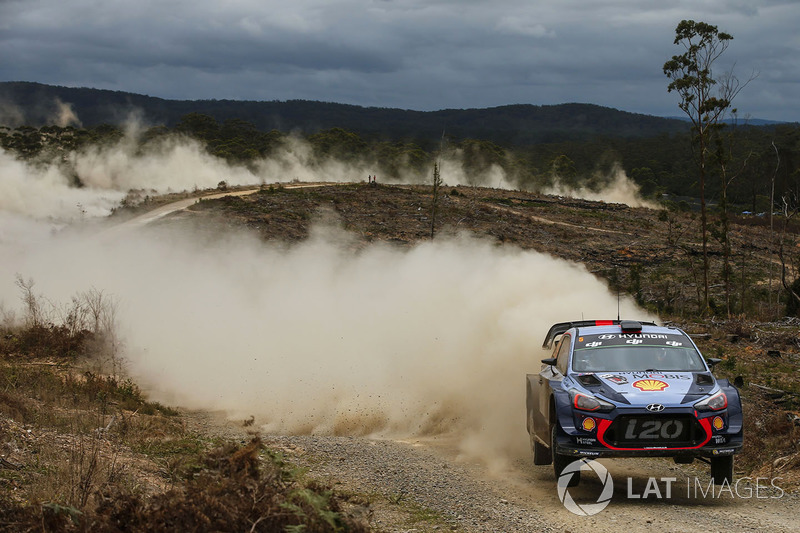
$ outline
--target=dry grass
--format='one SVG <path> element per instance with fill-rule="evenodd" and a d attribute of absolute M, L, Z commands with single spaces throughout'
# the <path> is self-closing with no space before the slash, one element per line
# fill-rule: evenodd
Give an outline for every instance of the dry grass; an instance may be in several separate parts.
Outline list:
<path fill-rule="evenodd" d="M 710 339 L 696 340 L 705 357 L 717 357 L 723 360 L 713 371 L 716 375 L 734 382 L 738 378 L 741 382 L 740 390 L 744 413 L 744 448 L 736 457 L 736 471 L 754 477 L 781 477 L 780 487 L 797 490 L 800 486 L 800 321 L 792 320 L 770 323 L 761 323 L 739 317 L 728 321 L 708 322 L 701 324 L 679 324 L 689 332 L 710 334 Z"/>
<path fill-rule="evenodd" d="M 11 327 L 0 327 L 0 497 L 0 531 L 302 531 L 315 532 L 368 530 L 368 526 L 342 513 L 341 501 L 329 488 L 297 481 L 292 468 L 263 446 L 257 437 L 245 446 L 218 443 L 189 431 L 177 411 L 147 400 L 136 384 L 120 375 L 101 375 L 86 369 L 98 367 L 95 335 L 90 331 L 43 325 Z"/>
<path fill-rule="evenodd" d="M 22 504 L 5 500 L 0 508 L 0 531 L 124 531 L 138 532 L 161 531 L 249 531 L 360 532 L 369 530 L 369 525 L 348 516 L 343 510 L 340 499 L 327 487 L 313 483 L 303 484 L 298 482 L 292 470 L 276 455 L 265 450 L 259 438 L 255 438 L 245 446 L 225 445 L 211 451 L 203 457 L 200 465 L 179 484 L 167 490 L 149 494 L 133 490 L 126 484 L 108 479 L 89 492 L 85 491 L 80 479 L 73 479 L 73 487 L 87 501 L 34 503 Z M 87 467 L 81 471 L 88 475 L 91 469 Z"/>

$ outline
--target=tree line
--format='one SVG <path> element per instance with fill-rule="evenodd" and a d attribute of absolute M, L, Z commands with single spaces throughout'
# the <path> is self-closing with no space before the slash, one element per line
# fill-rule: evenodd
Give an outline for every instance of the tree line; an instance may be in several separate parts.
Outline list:
<path fill-rule="evenodd" d="M 516 104 L 484 109 L 447 109 L 435 111 L 419 111 L 300 100 L 277 101 L 183 100 L 168 100 L 126 92 L 53 86 L 29 82 L 0 82 L 0 101 L 15 110 L 24 124 L 37 127 L 53 123 L 65 125 L 63 110 L 68 109 L 72 114 L 72 124 L 92 128 L 104 123 L 121 126 L 131 114 L 150 124 L 162 124 L 172 129 L 188 114 L 194 112 L 210 116 L 221 123 L 234 119 L 249 121 L 260 131 L 280 130 L 298 132 L 307 135 L 338 127 L 368 138 L 438 142 L 443 129 L 458 139 L 473 138 L 483 139 L 505 146 L 523 146 L 536 143 L 572 140 L 586 140 L 597 135 L 609 134 L 630 137 L 647 137 L 663 132 L 679 132 L 688 130 L 687 122 L 680 120 L 627 112 L 592 104 L 576 103 L 545 105 Z"/>
<path fill-rule="evenodd" d="M 691 133 L 662 133 L 652 137 L 634 138 L 598 136 L 586 141 L 569 140 L 516 147 L 474 138 L 459 139 L 445 132 L 445 142 L 424 140 L 390 140 L 366 136 L 341 128 L 331 128 L 306 135 L 276 130 L 259 130 L 253 123 L 240 119 L 230 119 L 220 122 L 209 115 L 194 112 L 184 115 L 174 127 L 158 126 L 144 130 L 136 140 L 141 147 L 173 135 L 182 135 L 200 141 L 209 153 L 236 165 L 247 165 L 278 154 L 290 140 L 298 138 L 308 143 L 317 158 L 333 158 L 346 162 L 369 161 L 381 176 L 398 179 L 407 171 L 419 174 L 428 173 L 442 148 L 458 162 L 467 176 L 486 174 L 493 166 L 501 169 L 521 189 L 538 190 L 549 185 L 557 178 L 567 186 L 602 186 L 604 178 L 618 165 L 638 185 L 645 196 L 655 198 L 664 196 L 699 198 L 699 182 L 691 148 Z M 728 167 L 738 169 L 736 174 L 725 187 L 727 202 L 740 212 L 769 213 L 771 203 L 800 190 L 800 124 L 786 124 L 754 127 L 743 123 L 723 127 L 731 156 Z M 10 128 L 0 127 L 0 147 L 20 158 L 28 160 L 52 159 L 89 146 L 117 143 L 126 134 L 120 127 L 105 124 L 89 128 L 51 126 Z M 718 203 L 724 190 L 716 167 L 706 183 L 706 194 L 711 204 Z"/>

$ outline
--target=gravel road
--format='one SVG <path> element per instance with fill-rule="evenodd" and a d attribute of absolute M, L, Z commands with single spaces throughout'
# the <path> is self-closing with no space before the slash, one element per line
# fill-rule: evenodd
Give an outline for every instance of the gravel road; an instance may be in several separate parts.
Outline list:
<path fill-rule="evenodd" d="M 605 509 L 592 516 L 578 516 L 568 511 L 559 499 L 551 467 L 533 465 L 530 457 L 515 458 L 503 472 L 490 471 L 485 465 L 464 460 L 457 451 L 456 438 L 452 436 L 399 440 L 341 436 L 292 436 L 264 435 L 263 439 L 269 447 L 282 451 L 292 462 L 308 469 L 309 476 L 331 483 L 339 493 L 367 495 L 370 504 L 364 509 L 376 531 L 393 532 L 457 531 L 470 532 L 638 532 L 726 532 L 751 531 L 796 532 L 800 530 L 800 495 L 782 489 L 780 480 L 760 479 L 756 491 L 756 480 L 742 479 L 737 486 L 709 492 L 708 468 L 705 464 L 677 465 L 666 459 L 602 460 L 614 482 L 613 496 Z M 246 428 L 209 413 L 196 413 L 191 416 L 195 430 L 230 438 L 246 439 Z M 577 503 L 595 503 L 602 490 L 602 482 L 591 472 L 585 472 L 580 486 L 568 491 Z"/>

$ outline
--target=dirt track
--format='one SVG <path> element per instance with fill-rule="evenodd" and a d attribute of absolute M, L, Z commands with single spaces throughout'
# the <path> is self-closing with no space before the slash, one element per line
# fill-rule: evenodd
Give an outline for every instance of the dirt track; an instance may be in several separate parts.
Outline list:
<path fill-rule="evenodd" d="M 329 478 L 341 480 L 344 487 L 351 490 L 366 486 L 391 498 L 405 490 L 409 499 L 436 511 L 446 518 L 446 523 L 464 531 L 600 531 L 605 532 L 666 531 L 683 532 L 710 531 L 797 531 L 796 517 L 800 507 L 797 497 L 766 490 L 760 494 L 764 499 L 731 498 L 727 493 L 720 498 L 694 496 L 694 489 L 687 495 L 687 481 L 694 482 L 694 471 L 662 461 L 604 461 L 615 480 L 614 495 L 608 507 L 595 516 L 577 516 L 566 510 L 558 497 L 551 467 L 533 467 L 531 460 L 518 460 L 505 472 L 492 474 L 482 465 L 461 463 L 453 447 L 445 443 L 415 441 L 402 443 L 359 439 L 313 437 L 275 438 L 274 443 L 288 442 L 302 449 L 307 448 L 327 459 L 325 469 Z M 631 477 L 631 495 L 644 495 L 650 475 L 660 478 L 676 478 L 672 485 L 672 499 L 629 499 L 627 477 Z M 599 480 L 589 473 L 583 486 L 569 490 L 576 501 L 596 502 L 602 488 Z M 392 532 L 409 530 L 404 524 L 392 524 L 388 519 L 376 524 Z M 331 457 L 331 439 L 348 452 L 338 457 Z M 704 468 L 698 476 L 705 490 L 709 480 Z M 666 496 L 665 484 L 660 482 L 660 491 Z M 745 486 L 741 485 L 740 495 L 747 496 Z M 420 524 L 411 529 L 428 529 Z M 377 511 L 375 519 L 380 521 L 381 513 Z M 379 454 L 372 452 L 377 446 Z"/>
<path fill-rule="evenodd" d="M 264 441 L 269 447 L 282 451 L 290 460 L 308 469 L 308 476 L 329 482 L 338 493 L 365 496 L 369 503 L 354 505 L 354 511 L 368 517 L 375 530 L 390 532 L 454 530 L 468 532 L 587 531 L 615 533 L 652 532 L 727 532 L 750 531 L 796 532 L 800 509 L 800 495 L 772 487 L 769 479 L 761 479 L 757 498 L 754 480 L 742 479 L 738 485 L 722 491 L 709 492 L 708 468 L 705 464 L 675 465 L 670 460 L 654 459 L 602 460 L 614 480 L 613 496 L 607 508 L 592 516 L 578 516 L 568 511 L 559 499 L 551 466 L 533 466 L 530 457 L 518 458 L 500 472 L 493 472 L 482 464 L 461 459 L 453 436 L 397 440 L 354 437 L 264 435 Z M 211 413 L 192 413 L 189 418 L 193 428 L 208 434 L 240 439 L 247 439 L 247 428 Z M 580 486 L 569 491 L 577 503 L 595 503 L 602 490 L 602 484 L 592 472 L 585 472 Z M 674 478 L 668 499 L 666 478 Z"/>
<path fill-rule="evenodd" d="M 233 190 L 209 193 L 205 193 L 164 204 L 109 228 L 102 233 L 104 238 L 117 238 L 123 233 L 141 228 L 175 212 L 183 210 L 197 203 L 199 199 L 210 200 L 231 196 L 235 197 L 248 195 L 256 192 L 261 188 L 258 186 L 249 186 Z M 318 187 L 319 183 L 303 183 L 301 184 L 287 184 L 283 186 L 289 189 L 311 187 Z"/>

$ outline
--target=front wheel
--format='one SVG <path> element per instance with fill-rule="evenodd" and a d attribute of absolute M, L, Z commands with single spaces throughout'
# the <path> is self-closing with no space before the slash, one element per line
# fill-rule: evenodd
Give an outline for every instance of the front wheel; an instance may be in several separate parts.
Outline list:
<path fill-rule="evenodd" d="M 711 458 L 711 475 L 714 485 L 720 485 L 726 483 L 729 485 L 733 483 L 733 461 L 734 457 L 731 454 L 730 456 L 714 457 Z"/>
<path fill-rule="evenodd" d="M 554 471 L 557 483 L 562 473 L 567 466 L 573 462 L 574 458 L 564 455 L 556 453 L 556 439 L 558 428 L 558 424 L 556 421 L 551 428 L 551 444 L 550 451 L 552 456 Z M 571 478 L 569 480 L 568 487 L 573 487 L 579 485 L 581 473 L 579 469 L 571 474 Z"/>

